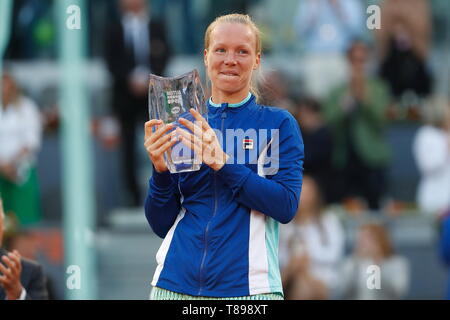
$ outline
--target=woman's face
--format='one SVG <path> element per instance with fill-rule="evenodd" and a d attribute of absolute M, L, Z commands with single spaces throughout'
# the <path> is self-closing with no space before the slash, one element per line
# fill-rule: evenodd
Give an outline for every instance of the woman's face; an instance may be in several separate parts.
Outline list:
<path fill-rule="evenodd" d="M 212 83 L 212 89 L 213 93 L 220 93 L 225 95 L 229 95 L 244 91 L 248 92 L 249 90 L 253 70 L 258 69 L 260 62 L 260 53 L 256 51 L 256 36 L 250 27 L 240 23 L 220 23 L 211 31 L 209 48 L 205 49 L 204 54 L 204 63 Z"/>

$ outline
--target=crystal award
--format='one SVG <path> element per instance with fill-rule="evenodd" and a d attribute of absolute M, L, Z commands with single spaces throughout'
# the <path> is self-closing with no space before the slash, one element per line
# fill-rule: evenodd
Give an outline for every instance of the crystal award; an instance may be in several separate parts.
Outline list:
<path fill-rule="evenodd" d="M 177 119 L 184 118 L 194 123 L 195 119 L 189 112 L 190 108 L 194 108 L 207 120 L 207 108 L 204 93 L 199 74 L 196 69 L 190 72 L 176 77 L 162 77 L 151 74 L 149 84 L 149 113 L 150 119 L 156 119 L 161 120 L 166 124 L 173 123 L 175 128 L 165 134 L 170 134 L 177 126 L 193 134 L 189 129 L 179 123 Z M 166 165 L 171 173 L 175 173 L 195 171 L 199 170 L 201 166 L 201 156 L 180 141 L 177 141 L 164 155 Z"/>

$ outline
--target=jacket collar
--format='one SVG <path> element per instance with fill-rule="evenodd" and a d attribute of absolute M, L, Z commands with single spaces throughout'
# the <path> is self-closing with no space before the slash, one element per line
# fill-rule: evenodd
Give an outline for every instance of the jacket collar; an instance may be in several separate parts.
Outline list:
<path fill-rule="evenodd" d="M 227 104 L 227 106 L 232 108 L 239 107 L 245 104 L 251 99 L 252 96 L 253 95 L 249 92 L 247 97 L 245 99 L 238 103 L 232 104 Z M 208 102 L 209 105 L 215 107 L 219 108 L 225 104 L 219 104 L 215 103 L 212 101 L 212 97 L 211 96 Z"/>
<path fill-rule="evenodd" d="M 228 111 L 234 111 L 236 112 L 245 108 L 250 105 L 254 104 L 255 102 L 255 96 L 249 92 L 249 96 L 241 102 L 237 104 L 230 104 L 226 103 L 218 104 L 210 104 L 212 103 L 211 99 L 209 99 L 207 104 L 208 108 L 210 114 L 214 114 L 218 113 L 219 110 L 222 111 L 225 109 Z"/>

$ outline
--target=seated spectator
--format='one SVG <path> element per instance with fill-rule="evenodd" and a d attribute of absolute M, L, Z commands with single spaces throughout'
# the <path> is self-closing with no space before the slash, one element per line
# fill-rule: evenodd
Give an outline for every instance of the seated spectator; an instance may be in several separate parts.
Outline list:
<path fill-rule="evenodd" d="M 261 100 L 261 104 L 272 106 L 276 106 L 288 110 L 291 114 L 295 114 L 295 105 L 291 98 L 289 97 L 288 82 L 285 75 L 278 71 L 271 71 L 263 76 L 258 85 L 258 89 L 260 92 Z"/>
<path fill-rule="evenodd" d="M 5 216 L 1 198 L 0 199 L 0 283 L 0 300 L 32 300 L 30 299 L 37 300 L 48 299 L 48 294 L 45 286 L 46 282 L 42 269 L 42 267 L 35 262 L 21 257 L 21 256 L 17 250 L 8 253 L 2 246 Z"/>
<path fill-rule="evenodd" d="M 390 160 L 390 152 L 385 135 L 385 129 L 386 121 L 385 112 L 390 99 L 388 90 L 381 81 L 366 74 L 370 51 L 367 45 L 361 41 L 355 41 L 348 51 L 348 60 L 350 68 L 350 75 L 348 80 L 334 89 L 324 104 L 324 115 L 333 132 L 333 165 L 340 173 L 339 182 L 343 191 L 342 199 L 361 196 L 366 200 L 369 209 L 377 211 L 380 207 L 380 202 L 385 190 L 386 170 Z"/>
<path fill-rule="evenodd" d="M 295 116 L 302 129 L 302 135 L 305 148 L 304 173 L 315 179 L 324 193 L 324 199 L 326 203 L 334 202 L 338 200 L 333 189 L 334 173 L 331 166 L 332 150 L 332 134 L 330 129 L 326 124 L 322 114 L 322 107 L 316 99 L 312 98 L 302 98 L 298 103 L 298 108 Z"/>
<path fill-rule="evenodd" d="M 339 288 L 340 296 L 345 299 L 356 300 L 387 300 L 404 298 L 408 290 L 409 280 L 409 264 L 407 260 L 401 256 L 395 255 L 386 229 L 380 225 L 376 224 L 365 224 L 360 227 L 357 236 L 356 245 L 353 254 L 343 262 L 341 274 L 339 275 L 340 283 Z M 372 281 L 368 277 L 379 277 L 373 284 L 379 283 L 379 287 L 371 287 L 367 284 Z M 380 274 L 371 273 L 369 267 L 374 266 L 379 268 Z"/>
<path fill-rule="evenodd" d="M 380 69 L 380 75 L 389 85 L 392 93 L 397 100 L 401 99 L 404 95 L 411 92 L 418 97 L 425 97 L 431 93 L 432 85 L 432 80 L 431 75 L 426 65 L 428 56 L 431 37 L 431 15 L 428 1 L 424 0 L 388 0 L 381 3 L 381 10 L 382 28 L 376 31 L 377 45 L 379 49 Z"/>
<path fill-rule="evenodd" d="M 282 268 L 282 276 L 286 299 L 300 300 L 305 299 L 327 299 L 333 297 L 338 279 L 337 267 L 340 260 L 343 256 L 344 244 L 344 232 L 338 219 L 332 212 L 324 212 L 322 197 L 317 184 L 314 179 L 308 176 L 304 176 L 301 198 L 299 209 L 293 223 L 281 226 L 280 235 L 280 256 Z"/>
<path fill-rule="evenodd" d="M 12 76 L 6 73 L 2 78 L 2 106 L 0 121 L 0 193 L 4 201 L 5 212 L 13 211 L 16 214 L 21 225 L 31 225 L 40 221 L 41 217 L 38 188 L 38 180 L 35 166 L 37 153 L 40 147 L 41 141 L 41 120 L 38 108 L 34 102 L 22 94 Z"/>
<path fill-rule="evenodd" d="M 9 252 L 13 252 L 15 251 L 20 252 L 21 258 L 33 261 L 37 261 L 43 257 L 40 256 L 40 252 L 42 243 L 38 236 L 34 232 L 26 230 L 22 230 L 17 226 L 15 230 L 11 230 L 4 235 L 3 244 L 4 249 Z M 54 281 L 48 272 L 46 272 L 45 277 L 45 287 L 48 294 L 48 300 L 56 300 L 60 299 L 54 287 Z M 41 260 L 38 261 L 44 270 L 48 266 Z M 11 215 L 8 215 L 8 221 L 11 217 Z"/>
<path fill-rule="evenodd" d="M 444 97 L 439 97 L 432 100 L 430 104 L 423 108 L 424 116 L 428 122 L 418 130 L 413 142 L 413 154 L 420 172 L 421 176 L 417 191 L 417 199 L 420 209 L 427 214 L 440 215 L 450 209 L 450 108 L 450 104 L 448 98 Z"/>

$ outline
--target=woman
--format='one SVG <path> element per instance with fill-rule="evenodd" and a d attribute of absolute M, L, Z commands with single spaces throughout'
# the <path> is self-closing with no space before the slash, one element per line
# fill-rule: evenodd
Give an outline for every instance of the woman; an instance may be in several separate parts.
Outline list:
<path fill-rule="evenodd" d="M 39 204 L 38 184 L 35 166 L 35 157 L 41 143 L 41 118 L 37 107 L 33 101 L 21 94 L 13 78 L 8 74 L 4 74 L 2 84 L 2 109 L 0 111 L 0 194 L 4 200 L 4 207 L 6 212 L 13 212 L 18 218 L 21 225 L 31 225 L 40 221 L 41 215 Z"/>
<path fill-rule="evenodd" d="M 409 284 L 409 262 L 403 257 L 395 254 L 391 244 L 387 230 L 382 226 L 374 223 L 369 223 L 361 226 L 359 229 L 355 251 L 353 255 L 345 260 L 342 266 L 342 272 L 340 276 L 340 292 L 343 298 L 353 300 L 387 300 L 402 299 L 406 295 Z"/>
<path fill-rule="evenodd" d="M 283 270 L 282 274 L 286 292 L 287 299 L 295 300 L 314 299 L 324 299 L 333 298 L 339 277 L 337 270 L 338 264 L 344 255 L 344 230 L 337 217 L 333 213 L 324 211 L 322 197 L 317 182 L 311 177 L 304 175 L 303 180 L 302 191 L 299 209 L 293 223 L 281 227 L 280 256 Z"/>
<path fill-rule="evenodd" d="M 217 18 L 208 28 L 205 35 L 204 63 L 211 82 L 211 97 L 208 102 L 208 121 L 191 109 L 197 125 L 185 120 L 180 120 L 181 124 L 195 132 L 195 136 L 179 128 L 175 133 L 164 135 L 174 127 L 153 119 L 146 123 L 145 147 L 154 166 L 154 171 L 145 205 L 146 217 L 153 230 L 164 240 L 157 254 L 157 267 L 152 283 L 152 299 L 232 298 L 253 299 L 283 299 L 283 294 L 277 256 L 278 236 L 278 223 L 288 223 L 295 215 L 299 200 L 302 181 L 303 146 L 299 128 L 294 118 L 286 110 L 258 105 L 252 87 L 252 73 L 260 66 L 261 48 L 259 31 L 248 15 L 233 14 Z M 202 155 L 203 163 L 200 171 L 178 174 L 169 174 L 162 154 L 177 141 L 176 134 L 180 137 L 181 141 Z M 259 132 L 263 138 L 258 142 L 257 136 L 250 139 L 246 133 Z"/>

